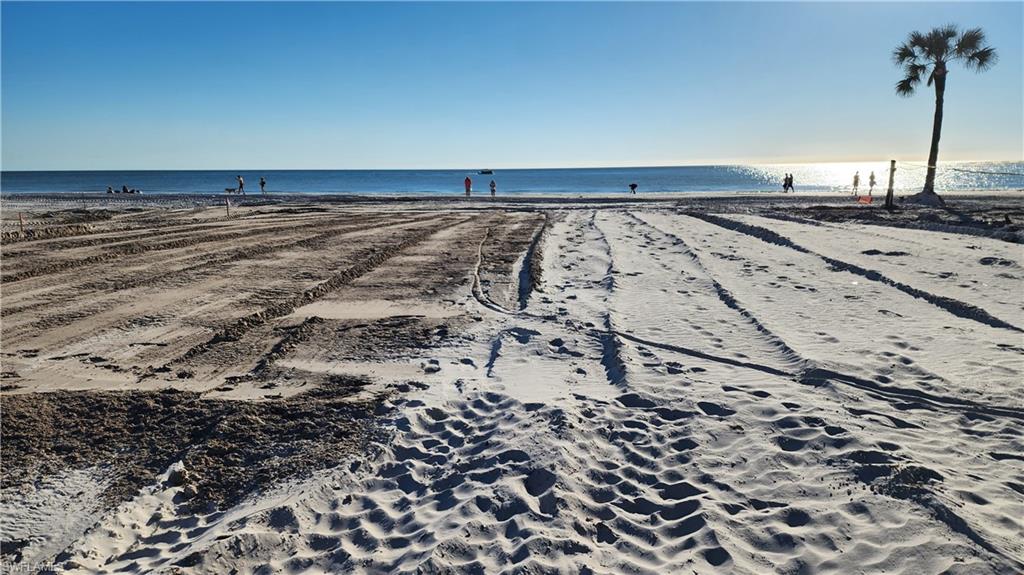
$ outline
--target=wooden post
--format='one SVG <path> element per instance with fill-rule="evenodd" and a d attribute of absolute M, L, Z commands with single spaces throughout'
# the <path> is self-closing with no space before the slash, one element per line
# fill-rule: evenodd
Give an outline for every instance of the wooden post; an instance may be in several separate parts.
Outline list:
<path fill-rule="evenodd" d="M 21 236 L 25 234 L 24 224 L 23 213 L 19 212 L 19 222 Z"/>
<path fill-rule="evenodd" d="M 224 198 L 225 202 L 225 205 L 227 217 L 230 217 L 230 208 L 229 201 L 227 197 Z"/>
<path fill-rule="evenodd" d="M 890 211 L 895 208 L 893 204 L 894 190 L 894 176 L 896 168 L 896 161 L 891 159 L 889 174 L 889 179 L 887 193 L 886 192 L 885 208 Z"/>

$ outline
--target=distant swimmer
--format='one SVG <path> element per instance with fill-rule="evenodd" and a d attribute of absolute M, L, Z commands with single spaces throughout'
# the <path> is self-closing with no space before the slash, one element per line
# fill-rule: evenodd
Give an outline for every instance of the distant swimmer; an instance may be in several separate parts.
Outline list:
<path fill-rule="evenodd" d="M 471 178 L 468 176 L 464 179 L 465 193 L 466 197 L 470 197 L 472 186 L 472 182 Z"/>
<path fill-rule="evenodd" d="M 265 194 L 265 188 L 266 182 L 265 178 L 261 176 L 259 181 L 260 191 L 261 189 L 261 194 Z"/>
<path fill-rule="evenodd" d="M 638 186 L 636 183 L 633 183 L 629 184 L 629 187 L 631 194 L 636 194 L 636 193 Z"/>
<path fill-rule="evenodd" d="M 859 184 L 860 180 L 859 171 L 857 171 L 854 176 L 853 179 L 853 193 L 855 196 L 858 192 Z"/>
<path fill-rule="evenodd" d="M 238 188 L 237 187 L 238 193 L 239 193 L 243 195 L 245 194 L 244 189 L 244 181 L 243 176 L 239 175 L 237 176 Z"/>
<path fill-rule="evenodd" d="M 490 193 L 491 197 L 495 197 L 496 193 L 496 182 L 493 180 L 491 180 L 489 185 L 490 187 Z"/>
<path fill-rule="evenodd" d="M 869 180 L 869 194 L 870 196 L 876 184 L 876 177 L 873 171 L 870 173 Z"/>

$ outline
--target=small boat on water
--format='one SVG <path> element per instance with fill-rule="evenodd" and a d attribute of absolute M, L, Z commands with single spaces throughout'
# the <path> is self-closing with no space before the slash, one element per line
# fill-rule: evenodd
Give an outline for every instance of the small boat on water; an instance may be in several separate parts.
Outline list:
<path fill-rule="evenodd" d="M 493 175 L 493 170 L 488 169 L 484 169 L 479 171 L 478 170 L 478 174 L 483 175 Z"/>

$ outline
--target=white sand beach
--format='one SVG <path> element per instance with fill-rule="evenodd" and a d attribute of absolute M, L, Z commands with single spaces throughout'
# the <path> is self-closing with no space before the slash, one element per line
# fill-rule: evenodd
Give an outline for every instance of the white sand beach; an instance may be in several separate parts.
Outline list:
<path fill-rule="evenodd" d="M 962 199 L 958 228 L 930 210 L 904 210 L 896 216 L 803 200 L 702 203 L 704 199 L 625 203 L 454 204 L 445 202 L 244 206 L 228 220 L 220 208 L 152 208 L 111 212 L 31 240 L 12 234 L 3 243 L 4 474 L 0 528 L 6 565 L 76 573 L 512 572 L 661 573 L 1007 573 L 1024 571 L 1024 387 L 1024 251 L 1021 247 L 1024 199 L 1018 193 L 997 199 Z M 133 438 L 114 450 L 101 445 L 120 437 Z M 92 437 L 98 421 L 110 435 Z"/>

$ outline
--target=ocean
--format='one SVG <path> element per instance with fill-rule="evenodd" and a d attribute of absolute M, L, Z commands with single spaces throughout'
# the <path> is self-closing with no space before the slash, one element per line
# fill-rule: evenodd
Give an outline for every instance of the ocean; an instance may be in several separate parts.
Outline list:
<path fill-rule="evenodd" d="M 876 191 L 887 188 L 889 162 L 852 163 L 603 168 L 531 169 L 495 169 L 492 175 L 480 174 L 476 170 L 283 170 L 93 171 L 0 171 L 0 191 L 7 193 L 72 193 L 105 192 L 107 186 L 136 188 L 147 194 L 198 194 L 221 193 L 227 188 L 236 186 L 236 175 L 244 176 L 247 193 L 259 193 L 259 177 L 267 178 L 267 193 L 395 195 L 428 194 L 462 194 L 465 176 L 471 176 L 476 193 L 487 193 L 489 182 L 494 179 L 499 194 L 626 194 L 630 183 L 638 183 L 638 193 L 730 192 L 780 191 L 784 173 L 793 173 L 797 191 L 848 193 L 855 173 L 860 172 L 861 190 L 867 190 L 869 175 L 873 170 L 877 180 Z M 1024 190 L 1024 162 L 951 162 L 939 164 L 936 191 L 977 190 Z M 899 162 L 897 166 L 894 188 L 901 193 L 918 191 L 923 183 L 926 171 L 923 163 Z"/>

